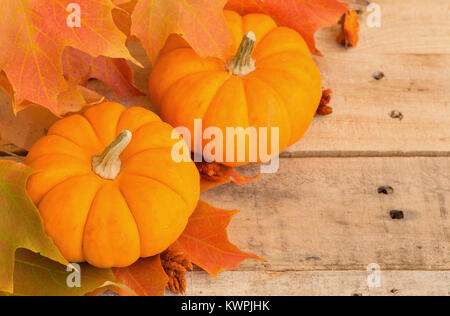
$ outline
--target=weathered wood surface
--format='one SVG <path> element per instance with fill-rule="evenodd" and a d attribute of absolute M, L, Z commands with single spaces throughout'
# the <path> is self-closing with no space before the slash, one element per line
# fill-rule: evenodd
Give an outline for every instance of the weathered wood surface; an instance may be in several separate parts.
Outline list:
<path fill-rule="evenodd" d="M 232 184 L 205 193 L 202 198 L 220 207 L 241 210 L 230 227 L 230 238 L 243 249 L 254 252 L 266 258 L 268 263 L 245 261 L 238 271 L 223 273 L 216 282 L 204 273 L 196 272 L 188 277 L 188 295 L 450 295 L 450 285 L 450 144 L 450 113 L 448 93 L 450 88 L 450 3 L 444 0 L 412 1 L 379 0 L 382 10 L 382 28 L 370 29 L 361 16 L 361 41 L 357 48 L 346 51 L 335 44 L 334 39 L 338 32 L 338 27 L 318 32 L 318 44 L 325 56 L 316 58 L 324 76 L 325 86 L 334 90 L 332 105 L 335 111 L 333 115 L 317 119 L 304 139 L 286 151 L 279 172 L 273 175 L 265 175 L 257 182 L 241 187 Z M 372 263 L 380 264 L 382 272 L 381 288 L 368 288 L 366 279 L 369 274 L 365 268 Z M 404 210 L 405 220 L 392 220 L 389 214 L 390 210 Z M 391 185 L 395 192 L 390 195 L 378 194 L 377 189 L 383 185 Z M 375 71 L 381 71 L 387 76 L 379 82 L 371 77 Z M 390 118 L 392 109 L 402 112 L 403 120 Z M 365 1 L 356 1 L 363 10 Z"/>
<path fill-rule="evenodd" d="M 245 261 L 240 268 L 246 270 L 293 271 L 328 270 L 365 270 L 368 264 L 376 263 L 386 270 L 450 270 L 450 158 L 308 158 L 282 159 L 280 169 L 276 174 L 264 175 L 256 182 L 244 186 L 228 185 L 216 188 L 203 194 L 202 198 L 220 208 L 241 210 L 230 227 L 230 238 L 243 249 L 252 251 L 265 258 L 269 262 Z M 378 194 L 378 188 L 385 185 L 393 187 L 395 193 L 388 195 Z M 403 210 L 404 220 L 393 220 L 390 216 L 390 210 Z"/>
<path fill-rule="evenodd" d="M 362 271 L 310 271 L 306 272 L 300 271 L 275 272 L 267 271 L 232 271 L 223 273 L 215 280 L 202 272 L 195 272 L 188 275 L 187 282 L 188 289 L 186 295 L 213 295 L 224 296 L 257 295 L 316 296 L 324 295 L 341 296 L 388 296 L 425 295 L 435 296 L 444 295 L 450 295 L 450 271 L 381 271 L 381 287 L 368 288 L 367 281 L 369 273 Z"/>

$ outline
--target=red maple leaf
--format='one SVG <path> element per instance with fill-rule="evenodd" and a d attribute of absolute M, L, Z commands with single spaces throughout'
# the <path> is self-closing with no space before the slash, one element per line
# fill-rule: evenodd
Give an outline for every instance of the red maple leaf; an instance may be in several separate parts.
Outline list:
<path fill-rule="evenodd" d="M 229 0 L 226 8 L 239 12 L 240 14 L 257 13 L 263 13 L 272 16 L 280 26 L 286 26 L 296 30 L 301 34 L 309 46 L 312 53 L 319 53 L 315 45 L 314 35 L 316 31 L 322 28 L 328 27 L 336 24 L 341 17 L 347 10 L 347 4 L 336 0 Z"/>

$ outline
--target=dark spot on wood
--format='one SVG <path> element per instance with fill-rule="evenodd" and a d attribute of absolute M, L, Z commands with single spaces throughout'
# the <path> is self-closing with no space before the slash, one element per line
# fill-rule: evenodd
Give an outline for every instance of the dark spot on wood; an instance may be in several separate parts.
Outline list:
<path fill-rule="evenodd" d="M 394 288 L 393 290 L 392 288 L 390 292 L 395 295 L 399 293 L 399 290 Z"/>
<path fill-rule="evenodd" d="M 319 261 L 322 259 L 318 257 L 309 257 L 304 260 L 309 261 Z"/>
<path fill-rule="evenodd" d="M 394 193 L 394 189 L 390 186 L 380 186 L 378 189 L 378 194 L 383 194 L 387 195 L 392 194 Z"/>
<path fill-rule="evenodd" d="M 394 220 L 399 220 L 404 219 L 404 212 L 400 210 L 391 210 L 390 213 L 390 217 Z"/>
<path fill-rule="evenodd" d="M 362 293 L 353 293 L 352 296 L 358 297 L 362 297 L 363 296 Z"/>
<path fill-rule="evenodd" d="M 446 208 L 445 207 L 446 201 L 444 196 L 441 192 L 440 194 L 439 192 L 438 197 L 439 204 L 441 217 L 444 220 L 446 220 L 448 216 L 448 212 Z"/>
<path fill-rule="evenodd" d="M 401 112 L 397 110 L 392 110 L 394 111 L 391 111 L 389 115 L 390 115 L 391 118 L 395 119 L 399 119 L 400 121 L 403 120 L 404 116 Z"/>
<path fill-rule="evenodd" d="M 372 76 L 375 80 L 382 80 L 385 76 L 385 74 L 383 72 L 379 71 L 375 72 Z"/>

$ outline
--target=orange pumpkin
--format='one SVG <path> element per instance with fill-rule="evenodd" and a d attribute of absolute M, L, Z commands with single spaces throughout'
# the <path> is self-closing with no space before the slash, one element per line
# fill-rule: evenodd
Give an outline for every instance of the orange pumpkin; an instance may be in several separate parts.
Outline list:
<path fill-rule="evenodd" d="M 27 190 L 34 203 L 38 206 L 46 231 L 69 262 L 87 262 L 101 268 L 130 266 L 140 257 L 148 257 L 161 253 L 181 235 L 199 199 L 199 174 L 193 162 L 174 163 L 171 153 L 173 145 L 178 141 L 171 138 L 173 127 L 162 122 L 157 115 L 143 108 L 135 107 L 128 109 L 117 103 L 105 103 L 90 108 L 82 115 L 73 115 L 56 122 L 49 130 L 48 135 L 37 142 L 27 156 L 26 163 L 37 171 L 28 181 Z"/>
<path fill-rule="evenodd" d="M 176 127 L 182 126 L 189 128 L 194 145 L 194 119 L 203 118 L 203 131 L 210 127 L 219 127 L 223 135 L 227 135 L 226 127 L 259 128 L 267 128 L 268 137 L 259 134 L 258 146 L 264 145 L 271 149 L 271 127 L 279 127 L 279 150 L 275 152 L 266 151 L 272 157 L 298 141 L 308 129 L 319 105 L 321 96 L 321 76 L 318 68 L 313 61 L 306 42 L 296 31 L 286 27 L 278 27 L 272 18 L 263 14 L 250 14 L 243 17 L 232 11 L 225 10 L 224 14 L 234 41 L 228 51 L 227 62 L 214 58 L 200 58 L 179 35 L 172 35 L 168 40 L 152 72 L 149 83 L 152 101 L 160 112 L 163 120 Z M 227 161 L 227 165 L 238 165 L 248 162 L 257 162 L 266 161 L 259 154 L 261 148 L 258 148 L 258 161 L 249 161 L 249 144 L 247 136 L 245 161 L 238 161 L 237 152 L 237 142 L 224 142 L 223 153 L 234 145 L 234 162 Z M 204 140 L 201 148 L 205 149 L 209 141 Z"/>

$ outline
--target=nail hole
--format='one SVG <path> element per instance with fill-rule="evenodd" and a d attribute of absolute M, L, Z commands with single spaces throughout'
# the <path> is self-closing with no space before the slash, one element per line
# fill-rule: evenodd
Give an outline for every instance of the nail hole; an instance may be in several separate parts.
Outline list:
<path fill-rule="evenodd" d="M 404 212 L 399 210 L 391 210 L 390 213 L 390 217 L 394 220 L 399 220 L 404 219 Z"/>
<path fill-rule="evenodd" d="M 379 71 L 375 72 L 372 76 L 375 80 L 382 80 L 385 76 L 385 74 L 383 72 Z"/>
<path fill-rule="evenodd" d="M 401 112 L 397 110 L 394 110 L 390 112 L 390 117 L 394 119 L 399 119 L 400 121 L 403 120 L 404 116 Z"/>
<path fill-rule="evenodd" d="M 390 186 L 380 186 L 378 189 L 378 194 L 383 194 L 387 195 L 392 194 L 394 193 L 394 189 Z"/>

